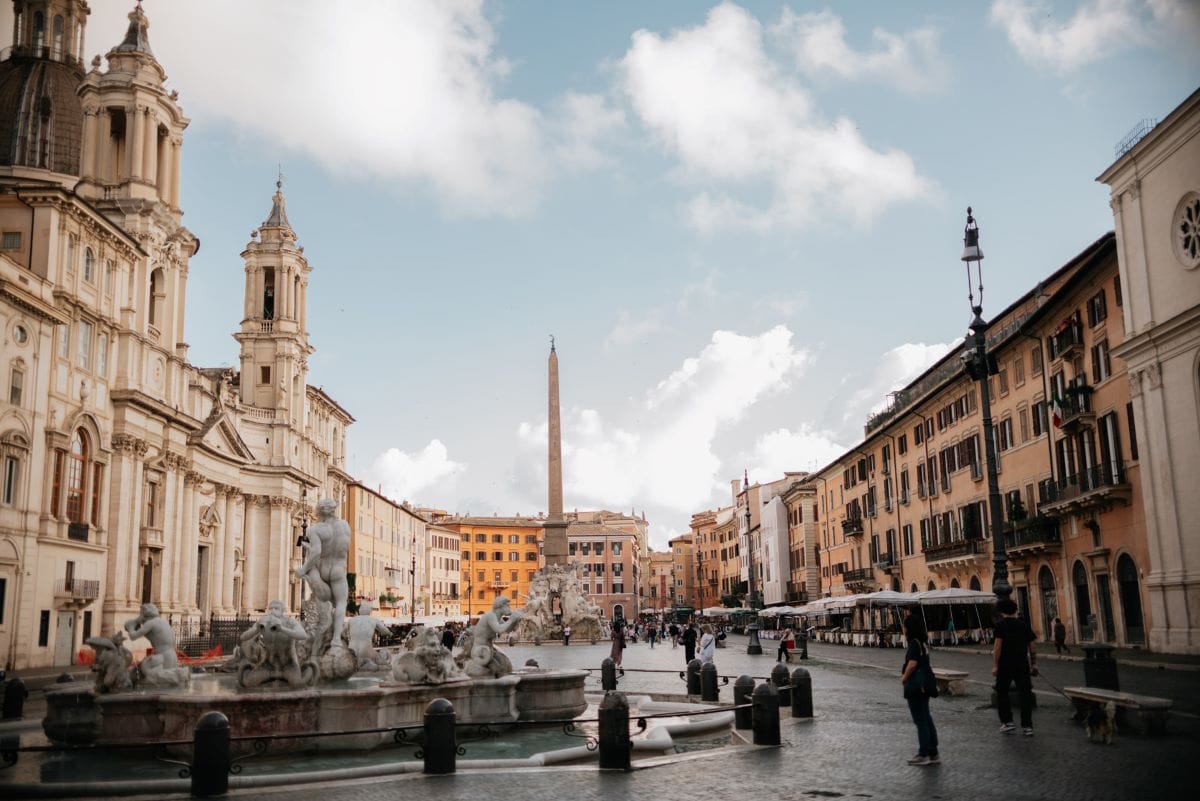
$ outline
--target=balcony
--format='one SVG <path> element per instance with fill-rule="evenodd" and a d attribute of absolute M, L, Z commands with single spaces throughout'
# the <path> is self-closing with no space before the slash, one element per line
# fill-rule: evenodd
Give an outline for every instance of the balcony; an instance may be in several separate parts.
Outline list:
<path fill-rule="evenodd" d="M 1096 465 L 1062 479 L 1041 481 L 1039 485 L 1040 508 L 1045 514 L 1056 517 L 1095 511 L 1106 511 L 1118 504 L 1128 506 L 1131 500 L 1132 489 L 1124 471 L 1123 462 L 1118 461 L 1107 464 Z"/>
<path fill-rule="evenodd" d="M 785 602 L 790 604 L 799 603 L 806 603 L 808 600 L 808 595 L 803 582 L 791 581 L 787 581 L 787 589 Z"/>
<path fill-rule="evenodd" d="M 1083 346 L 1083 339 L 1081 326 L 1073 322 L 1069 322 L 1058 332 L 1050 337 L 1050 347 L 1052 358 L 1070 359 L 1082 352 Z"/>
<path fill-rule="evenodd" d="M 1074 385 L 1067 388 L 1065 395 L 1061 400 L 1062 417 L 1061 428 L 1068 433 L 1075 433 L 1084 428 L 1095 427 L 1095 416 L 1090 399 L 1092 392 L 1092 387 L 1085 385 Z"/>
<path fill-rule="evenodd" d="M 989 555 L 987 542 L 980 539 L 961 539 L 942 544 L 931 544 L 924 547 L 924 558 L 929 569 L 935 572 L 956 572 L 962 569 L 985 563 Z"/>
<path fill-rule="evenodd" d="M 72 522 L 68 524 L 67 535 L 70 540 L 88 543 L 89 535 L 89 525 L 86 523 L 80 523 Z"/>
<path fill-rule="evenodd" d="M 1026 558 L 1049 553 L 1058 553 L 1061 549 L 1061 536 L 1058 521 L 1043 515 L 1009 523 L 1004 535 L 1007 554 L 1012 559 Z"/>
<path fill-rule="evenodd" d="M 849 588 L 854 590 L 865 589 L 874 584 L 874 570 L 871 568 L 859 568 L 844 572 L 842 575 L 843 584 Z"/>
<path fill-rule="evenodd" d="M 885 553 L 880 555 L 879 559 L 875 563 L 875 568 L 889 574 L 899 573 L 899 564 L 893 553 Z"/>
<path fill-rule="evenodd" d="M 850 517 L 843 520 L 841 524 L 844 536 L 862 536 L 864 532 L 862 517 Z"/>
<path fill-rule="evenodd" d="M 99 580 L 85 580 L 73 578 L 59 579 L 55 586 L 55 597 L 57 601 L 64 602 L 68 607 L 84 608 L 99 597 Z"/>
<path fill-rule="evenodd" d="M 140 546 L 146 548 L 162 549 L 164 545 L 163 529 L 146 526 L 142 526 L 140 533 Z"/>

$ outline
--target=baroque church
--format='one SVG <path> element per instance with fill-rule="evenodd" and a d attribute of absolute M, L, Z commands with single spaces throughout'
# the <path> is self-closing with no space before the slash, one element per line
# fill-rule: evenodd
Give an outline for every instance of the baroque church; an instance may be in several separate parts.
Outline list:
<path fill-rule="evenodd" d="M 110 633 L 150 601 L 180 630 L 208 617 L 260 610 L 277 597 L 295 611 L 300 604 L 298 533 L 320 497 L 346 499 L 345 438 L 353 417 L 322 390 L 308 384 L 307 290 L 311 269 L 288 218 L 279 182 L 268 214 L 243 251 L 245 279 L 238 368 L 203 368 L 190 364 L 184 334 L 189 259 L 199 251 L 200 239 L 183 225 L 179 186 L 183 134 L 189 123 L 149 44 L 147 15 L 135 6 L 124 39 L 85 67 L 84 35 L 90 10 L 85 0 L 16 0 L 12 40 L 0 63 L 0 479 L 0 663 L 12 669 L 72 662 L 86 636 Z"/>

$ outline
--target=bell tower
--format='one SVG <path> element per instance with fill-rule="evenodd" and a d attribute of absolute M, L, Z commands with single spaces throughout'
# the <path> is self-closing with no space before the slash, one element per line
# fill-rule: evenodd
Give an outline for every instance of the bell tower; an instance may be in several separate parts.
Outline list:
<path fill-rule="evenodd" d="M 308 356 L 314 351 L 309 344 L 306 323 L 306 293 L 310 268 L 287 217 L 281 177 L 277 182 L 270 212 L 263 224 L 251 234 L 251 239 L 242 255 L 245 265 L 244 319 L 235 338 L 240 344 L 240 399 L 243 404 L 265 410 L 273 409 L 275 422 L 292 422 L 303 426 L 305 406 Z"/>

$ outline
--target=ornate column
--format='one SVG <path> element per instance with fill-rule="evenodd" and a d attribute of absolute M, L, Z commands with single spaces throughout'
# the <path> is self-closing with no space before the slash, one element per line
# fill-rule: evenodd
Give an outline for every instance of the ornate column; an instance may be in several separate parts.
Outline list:
<path fill-rule="evenodd" d="M 133 107 L 126 111 L 127 150 L 126 154 L 127 174 L 130 180 L 141 178 L 142 160 L 142 151 L 144 144 L 144 133 L 142 108 L 135 103 Z"/>
<path fill-rule="evenodd" d="M 99 109 L 90 109 L 85 111 L 85 128 L 84 145 L 81 157 L 81 165 L 84 178 L 95 177 L 97 173 L 96 166 L 96 157 L 99 150 L 98 134 L 99 130 Z"/>
<path fill-rule="evenodd" d="M 214 485 L 212 508 L 221 519 L 221 525 L 213 529 L 211 536 L 213 543 L 207 595 L 209 600 L 208 607 L 210 613 L 224 613 L 223 605 L 224 583 L 232 578 L 227 578 L 225 571 L 225 538 L 228 527 L 228 518 L 226 512 L 227 505 L 225 497 L 219 485 Z"/>
<path fill-rule="evenodd" d="M 179 208 L 179 194 L 180 182 L 179 169 L 181 145 L 181 137 L 176 136 L 172 136 L 170 140 L 171 144 L 170 155 L 171 162 L 170 205 L 174 208 Z"/>
<path fill-rule="evenodd" d="M 173 174 L 174 162 L 172 156 L 172 139 L 169 135 L 163 143 L 163 155 L 159 165 L 158 174 L 159 180 L 157 184 L 160 200 L 169 205 L 173 205 L 171 199 L 171 194 L 173 183 Z"/>
<path fill-rule="evenodd" d="M 143 137 L 143 144 L 140 156 L 142 160 L 141 175 L 145 180 L 152 183 L 156 183 L 155 164 L 157 153 L 157 126 L 151 108 L 143 107 L 141 123 L 144 130 Z"/>
<path fill-rule="evenodd" d="M 111 135 L 111 117 L 107 109 L 101 109 L 98 113 L 98 134 L 95 141 L 94 154 L 94 176 L 100 181 L 110 180 L 109 158 Z"/>
<path fill-rule="evenodd" d="M 132 545 L 127 554 L 127 588 L 126 599 L 131 606 L 136 606 L 140 598 L 138 583 L 142 517 L 145 478 L 144 471 L 144 458 L 149 448 L 148 443 L 140 439 L 132 439 L 134 467 L 131 489 L 131 529 L 129 533 Z"/>
<path fill-rule="evenodd" d="M 223 611 L 229 612 L 235 610 L 237 601 L 234 597 L 233 588 L 233 581 L 235 570 L 235 558 L 237 541 L 235 524 L 237 503 L 242 494 L 234 488 L 224 485 L 221 489 L 224 494 L 225 502 L 225 513 L 223 522 L 222 541 L 224 567 L 223 572 L 223 580 L 220 586 L 221 600 L 220 604 Z"/>

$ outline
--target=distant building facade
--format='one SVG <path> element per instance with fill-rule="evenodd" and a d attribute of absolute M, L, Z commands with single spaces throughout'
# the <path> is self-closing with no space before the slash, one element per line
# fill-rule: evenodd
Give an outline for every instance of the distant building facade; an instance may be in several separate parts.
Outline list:
<path fill-rule="evenodd" d="M 352 482 L 348 488 L 345 516 L 351 527 L 351 543 L 348 570 L 354 589 L 354 600 L 359 603 L 370 602 L 375 616 L 404 619 L 434 614 L 430 590 L 428 525 L 423 517 L 405 504 L 396 502 L 358 482 Z"/>

